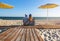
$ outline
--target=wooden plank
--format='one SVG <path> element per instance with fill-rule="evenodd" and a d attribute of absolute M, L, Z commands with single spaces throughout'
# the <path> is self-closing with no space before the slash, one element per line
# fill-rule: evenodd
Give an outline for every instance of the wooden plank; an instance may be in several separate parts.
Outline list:
<path fill-rule="evenodd" d="M 11 29 L 9 29 L 0 34 L 0 36 L 2 36 L 6 33 L 10 32 Z"/>
<path fill-rule="evenodd" d="M 18 36 L 15 41 L 20 41 L 20 34 L 22 30 L 23 29 L 19 28 L 21 29 L 18 35 Z"/>
<path fill-rule="evenodd" d="M 34 29 L 32 29 L 35 40 L 35 41 L 39 41 L 37 37 L 35 31 L 34 33 Z"/>
<path fill-rule="evenodd" d="M 33 32 L 32 34 L 32 29 L 30 29 L 30 37 L 31 39 L 29 40 L 34 41 Z"/>
<path fill-rule="evenodd" d="M 16 28 L 12 29 L 11 29 L 10 33 L 6 34 L 6 36 L 2 37 L 1 40 L 4 40 L 12 34 L 16 29 Z"/>
<path fill-rule="evenodd" d="M 26 33 L 27 31 L 26 36 L 26 41 L 30 41 L 29 33 L 29 29 L 25 29 L 27 30 Z"/>
<path fill-rule="evenodd" d="M 23 34 L 24 30 L 25 29 L 20 28 L 22 29 L 20 33 L 19 32 L 19 37 L 15 40 L 17 41 L 21 41 L 22 37 L 22 36 L 24 33 Z"/>
<path fill-rule="evenodd" d="M 14 41 L 19 41 L 20 37 L 20 33 L 22 30 L 20 27 L 20 31 L 18 35 Z"/>
<path fill-rule="evenodd" d="M 1 34 L 0 35 L 0 40 L 4 40 L 2 39 L 7 36 L 11 31 L 12 33 L 12 29 L 14 28 L 12 28 L 10 29 L 5 32 Z"/>
<path fill-rule="evenodd" d="M 17 37 L 18 37 L 21 30 L 19 27 L 18 31 L 13 38 L 12 41 L 16 41 Z"/>
<path fill-rule="evenodd" d="M 37 29 L 34 29 L 35 32 L 39 40 L 40 41 L 44 41 L 42 37 L 41 37 L 39 33 L 41 32 Z"/>
<path fill-rule="evenodd" d="M 52 25 L 46 24 L 48 25 L 44 24 L 46 25 L 39 25 L 42 26 L 43 29 L 60 29 L 60 25 Z"/>
<path fill-rule="evenodd" d="M 19 28 L 16 28 L 15 32 L 13 33 L 8 37 L 3 41 L 11 41 L 14 37 L 16 33 L 17 33 Z"/>
<path fill-rule="evenodd" d="M 21 41 L 25 41 L 26 39 L 26 29 L 24 29 L 23 34 L 21 40 Z"/>
<path fill-rule="evenodd" d="M 41 24 L 33 26 L 21 26 L 15 25 L 17 26 L 13 25 L 15 26 L 0 26 L 0 28 L 13 28 L 17 27 L 24 28 L 38 28 L 43 29 L 41 28 L 46 29 L 60 29 L 60 25 L 56 25 L 46 24 L 43 25 Z"/>

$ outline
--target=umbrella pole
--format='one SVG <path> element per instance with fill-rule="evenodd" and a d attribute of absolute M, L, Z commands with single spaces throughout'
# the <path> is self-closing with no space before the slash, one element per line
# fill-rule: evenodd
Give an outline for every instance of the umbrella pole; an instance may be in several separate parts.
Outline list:
<path fill-rule="evenodd" d="M 47 25 L 48 23 L 48 7 L 47 9 Z"/>

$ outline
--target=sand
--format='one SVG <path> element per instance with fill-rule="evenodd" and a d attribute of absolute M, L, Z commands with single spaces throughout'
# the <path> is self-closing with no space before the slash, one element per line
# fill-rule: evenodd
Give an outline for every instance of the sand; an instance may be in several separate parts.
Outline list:
<path fill-rule="evenodd" d="M 0 26 L 4 26 L 15 25 L 23 25 L 23 21 L 21 20 L 0 20 Z M 35 20 L 35 25 L 40 25 L 38 24 L 44 25 L 48 23 L 50 25 L 60 25 L 60 20 L 49 20 L 48 22 L 45 20 Z"/>
<path fill-rule="evenodd" d="M 22 20 L 0 20 L 0 26 L 4 26 L 15 25 L 22 25 L 22 23 L 23 25 Z"/>

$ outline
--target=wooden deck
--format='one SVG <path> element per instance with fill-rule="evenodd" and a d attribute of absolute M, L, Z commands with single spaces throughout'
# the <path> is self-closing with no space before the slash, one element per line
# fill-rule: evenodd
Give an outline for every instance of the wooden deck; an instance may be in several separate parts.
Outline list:
<path fill-rule="evenodd" d="M 42 37 L 40 36 L 39 31 L 40 33 L 39 29 L 60 29 L 60 25 L 38 25 L 36 26 L 0 26 L 0 28 L 9 28 L 9 29 L 0 34 L 0 41 L 44 41 Z"/>
<path fill-rule="evenodd" d="M 26 28 L 22 27 L 24 28 L 18 27 L 13 27 L 15 28 L 10 28 L 2 33 L 0 35 L 0 41 L 44 41 L 42 37 L 41 37 L 37 28 Z"/>

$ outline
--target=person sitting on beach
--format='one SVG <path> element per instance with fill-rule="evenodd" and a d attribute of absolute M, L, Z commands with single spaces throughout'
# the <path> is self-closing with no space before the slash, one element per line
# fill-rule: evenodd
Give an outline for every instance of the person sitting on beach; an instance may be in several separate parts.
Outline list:
<path fill-rule="evenodd" d="M 28 23 L 28 18 L 26 14 L 25 13 L 25 17 L 23 19 L 23 25 L 26 26 L 28 25 L 27 21 Z"/>
<path fill-rule="evenodd" d="M 31 14 L 29 14 L 29 20 L 28 18 L 29 22 L 29 26 L 34 26 L 35 22 Z"/>

